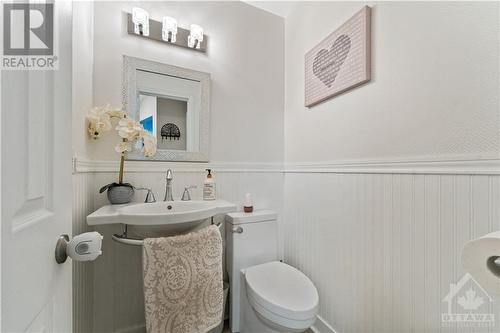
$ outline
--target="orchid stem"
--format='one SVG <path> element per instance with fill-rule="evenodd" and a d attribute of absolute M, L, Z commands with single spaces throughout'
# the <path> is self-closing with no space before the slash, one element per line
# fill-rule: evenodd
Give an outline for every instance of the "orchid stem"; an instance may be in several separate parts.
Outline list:
<path fill-rule="evenodd" d="M 123 182 L 124 163 L 125 154 L 123 151 L 121 154 L 120 164 L 119 177 L 119 184 L 122 184 Z"/>

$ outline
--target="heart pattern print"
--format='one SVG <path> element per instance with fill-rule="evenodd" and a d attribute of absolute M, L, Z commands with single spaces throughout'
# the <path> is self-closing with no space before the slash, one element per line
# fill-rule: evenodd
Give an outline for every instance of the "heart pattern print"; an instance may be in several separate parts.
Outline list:
<path fill-rule="evenodd" d="M 327 86 L 330 88 L 336 77 L 349 52 L 351 43 L 350 39 L 347 35 L 342 35 L 336 39 L 330 50 L 322 49 L 316 55 L 313 65 L 313 73 Z"/>
<path fill-rule="evenodd" d="M 370 43 L 371 7 L 365 6 L 357 13 L 305 55 L 305 107 L 311 107 L 330 98 L 369 81 L 371 77 L 370 54 Z"/>

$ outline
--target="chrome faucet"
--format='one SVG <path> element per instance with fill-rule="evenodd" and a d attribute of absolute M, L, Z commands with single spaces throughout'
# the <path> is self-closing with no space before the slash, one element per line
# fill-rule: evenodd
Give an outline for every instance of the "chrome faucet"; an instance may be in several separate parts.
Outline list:
<path fill-rule="evenodd" d="M 164 201 L 174 201 L 172 193 L 172 183 L 173 177 L 171 169 L 168 169 L 166 175 L 166 188 L 165 192 Z"/>
<path fill-rule="evenodd" d="M 190 192 L 189 194 L 189 189 L 194 189 L 198 187 L 193 185 L 191 186 L 185 187 L 184 192 L 183 192 L 181 200 L 184 201 L 190 201 L 191 199 Z"/>

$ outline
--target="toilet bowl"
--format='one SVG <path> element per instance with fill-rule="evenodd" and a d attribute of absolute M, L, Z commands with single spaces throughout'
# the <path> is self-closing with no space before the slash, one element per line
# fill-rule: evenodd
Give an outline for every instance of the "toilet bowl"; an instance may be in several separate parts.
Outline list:
<path fill-rule="evenodd" d="M 248 302 L 260 320 L 270 328 L 277 332 L 302 332 L 310 327 L 314 324 L 318 310 L 319 299 L 317 291 L 312 282 L 301 272 L 293 267 L 281 262 L 270 262 L 246 268 L 245 272 L 246 292 Z"/>
<path fill-rule="evenodd" d="M 226 264 L 230 281 L 230 327 L 232 332 L 251 333 L 303 332 L 314 324 L 318 311 L 319 297 L 315 286 L 307 276 L 297 269 L 285 263 L 278 261 L 277 240 L 277 213 L 266 210 L 252 213 L 231 213 L 226 216 Z"/>

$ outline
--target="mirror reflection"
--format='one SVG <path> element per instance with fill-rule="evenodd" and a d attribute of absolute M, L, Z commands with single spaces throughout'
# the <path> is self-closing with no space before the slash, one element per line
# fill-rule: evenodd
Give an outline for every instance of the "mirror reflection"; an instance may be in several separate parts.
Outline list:
<path fill-rule="evenodd" d="M 172 98 L 140 93 L 139 98 L 140 122 L 146 130 L 152 134 L 157 140 L 157 145 L 158 149 L 178 150 L 187 150 L 186 141 L 186 127 L 188 103 L 186 99 L 178 98 Z"/>

